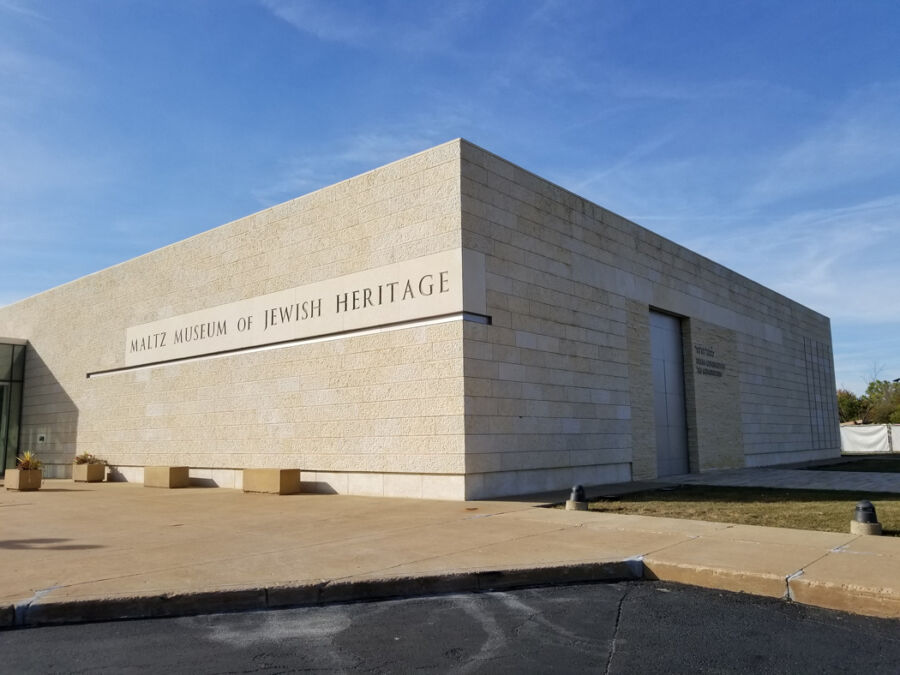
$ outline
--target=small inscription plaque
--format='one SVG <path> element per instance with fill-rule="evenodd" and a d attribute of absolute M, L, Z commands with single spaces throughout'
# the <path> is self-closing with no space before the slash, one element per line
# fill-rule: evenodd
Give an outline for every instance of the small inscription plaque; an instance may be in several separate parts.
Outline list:
<path fill-rule="evenodd" d="M 700 344 L 694 346 L 696 374 L 717 377 L 722 377 L 726 368 L 726 364 L 720 361 L 716 360 L 716 353 L 714 348 Z"/>
<path fill-rule="evenodd" d="M 240 301 L 131 327 L 126 331 L 125 364 L 129 366 L 160 362 L 377 326 L 467 311 L 478 314 L 485 313 L 484 259 L 482 254 L 461 248 Z"/>

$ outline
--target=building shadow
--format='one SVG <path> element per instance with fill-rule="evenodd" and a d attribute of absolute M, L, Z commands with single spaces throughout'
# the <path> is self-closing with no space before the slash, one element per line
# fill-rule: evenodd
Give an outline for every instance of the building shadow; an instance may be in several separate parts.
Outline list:
<path fill-rule="evenodd" d="M 30 449 L 43 462 L 44 478 L 71 478 L 73 460 L 75 455 L 79 413 L 78 408 L 57 378 L 37 347 L 29 341 L 26 347 L 26 355 L 21 422 L 19 431 L 18 454 Z"/>
<path fill-rule="evenodd" d="M 107 475 L 106 480 L 109 482 L 127 482 L 127 478 L 117 467 L 109 465 L 107 468 Z"/>
<path fill-rule="evenodd" d="M 72 539 L 60 538 L 35 538 L 28 539 L 0 540 L 0 549 L 19 550 L 83 550 L 103 548 L 105 546 L 90 544 L 64 544 Z"/>
<path fill-rule="evenodd" d="M 189 479 L 191 487 L 198 487 L 211 488 L 220 487 L 218 482 L 212 478 L 206 478 L 190 477 Z"/>

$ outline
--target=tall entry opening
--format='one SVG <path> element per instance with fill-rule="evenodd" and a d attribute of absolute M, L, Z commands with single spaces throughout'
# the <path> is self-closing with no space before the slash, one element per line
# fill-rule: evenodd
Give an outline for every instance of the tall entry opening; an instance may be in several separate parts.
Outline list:
<path fill-rule="evenodd" d="M 661 477 L 686 473 L 690 471 L 688 451 L 685 403 L 684 370 L 681 324 L 680 318 L 650 310 L 650 321 L 654 416 L 657 451 L 657 475 Z"/>
<path fill-rule="evenodd" d="M 7 468 L 15 468 L 19 447 L 19 433 L 21 417 L 25 359 L 25 343 L 18 341 L 14 343 L 0 338 L 0 475 L 4 475 Z"/>

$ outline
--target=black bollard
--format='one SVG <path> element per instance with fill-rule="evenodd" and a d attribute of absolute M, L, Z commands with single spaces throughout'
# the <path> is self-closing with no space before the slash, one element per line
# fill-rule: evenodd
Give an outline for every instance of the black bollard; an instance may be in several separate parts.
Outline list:
<path fill-rule="evenodd" d="M 854 521 L 862 523 L 878 523 L 875 507 L 869 500 L 861 500 L 856 504 L 854 515 Z"/>
<path fill-rule="evenodd" d="M 850 524 L 850 532 L 853 534 L 878 535 L 882 535 L 882 526 L 878 521 L 874 505 L 868 500 L 862 500 L 857 503 L 854 512 L 853 519 Z"/>
<path fill-rule="evenodd" d="M 566 510 L 587 510 L 587 503 L 583 486 L 581 484 L 573 486 L 569 500 L 566 503 Z"/>

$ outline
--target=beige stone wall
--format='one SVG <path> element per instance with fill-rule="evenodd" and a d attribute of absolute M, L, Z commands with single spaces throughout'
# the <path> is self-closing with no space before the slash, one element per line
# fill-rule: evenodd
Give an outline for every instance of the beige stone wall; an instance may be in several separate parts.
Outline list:
<path fill-rule="evenodd" d="M 487 312 L 495 319 L 492 327 L 465 327 L 467 471 L 471 495 L 513 493 L 565 487 L 575 482 L 609 482 L 656 475 L 646 312 L 652 307 L 696 323 L 697 332 L 720 331 L 733 369 L 716 385 L 693 381 L 693 454 L 700 467 L 766 464 L 838 455 L 832 370 L 828 371 L 831 329 L 827 318 L 477 147 L 462 144 L 462 245 L 486 254 Z M 804 359 L 819 363 L 819 375 L 808 383 Z M 733 397 L 711 408 L 716 389 Z"/>
<path fill-rule="evenodd" d="M 610 261 L 614 254 L 595 228 L 584 226 L 593 221 L 596 207 L 476 147 L 464 143 L 462 174 L 463 246 L 486 254 L 487 313 L 493 318 L 492 326 L 465 326 L 466 449 L 468 495 L 509 494 L 557 489 L 577 483 L 594 484 L 630 480 L 632 420 L 629 398 L 626 298 L 578 277 L 579 251 Z"/>
<path fill-rule="evenodd" d="M 739 468 L 745 465 L 742 436 L 740 373 L 735 332 L 714 326 L 698 320 L 687 320 L 682 323 L 685 358 L 685 385 L 690 465 L 693 470 L 705 470 Z"/>
<path fill-rule="evenodd" d="M 395 476 L 407 473 L 448 478 L 427 487 L 436 496 L 461 497 L 464 460 L 462 326 L 460 321 L 400 329 L 285 348 L 192 361 L 86 379 L 86 373 L 123 367 L 127 327 L 460 247 L 459 144 L 450 143 L 242 219 L 0 310 L 0 334 L 29 339 L 22 448 L 36 448 L 57 474 L 67 471 L 75 450 L 91 452 L 123 467 L 177 463 L 206 468 L 297 467 L 309 473 L 303 478 L 322 485 L 339 472 L 355 472 L 357 492 L 422 494 L 422 478 L 414 485 Z M 48 440 L 38 448 L 40 433 Z"/>
<path fill-rule="evenodd" d="M 122 477 L 139 481 L 142 465 L 188 464 L 195 479 L 239 487 L 234 469 L 253 467 L 301 468 L 305 485 L 322 491 L 455 498 L 496 496 L 655 477 L 656 467 L 648 312 L 653 308 L 684 318 L 689 426 L 693 467 L 753 466 L 836 455 L 839 451 L 828 319 L 464 141 L 455 141 L 185 240 L 0 310 L 0 335 L 29 339 L 22 446 L 39 452 L 58 476 L 66 473 L 74 452 L 93 452 L 120 467 Z M 487 325 L 467 320 L 420 322 L 327 339 L 124 371 L 127 328 L 459 248 L 483 255 Z M 727 365 L 721 378 L 697 374 L 693 346 L 711 344 Z"/>
<path fill-rule="evenodd" d="M 840 445 L 830 335 L 807 328 L 803 330 L 801 322 L 804 317 L 798 316 L 797 328 L 784 330 L 782 342 L 776 345 L 752 336 L 739 336 L 738 357 L 741 364 L 741 406 L 746 462 L 748 466 L 759 466 L 816 459 L 838 455 Z"/>

